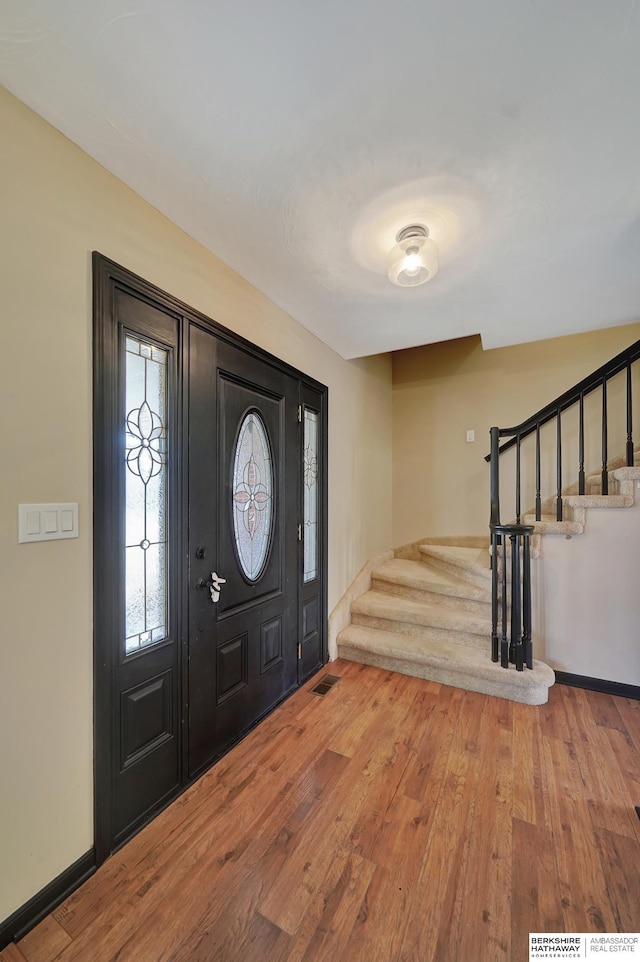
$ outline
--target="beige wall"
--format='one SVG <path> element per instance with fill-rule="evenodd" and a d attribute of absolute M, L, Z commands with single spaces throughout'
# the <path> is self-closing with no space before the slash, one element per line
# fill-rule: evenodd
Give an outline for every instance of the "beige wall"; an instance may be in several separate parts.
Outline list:
<path fill-rule="evenodd" d="M 640 492 L 636 486 L 636 503 L 631 507 L 606 510 L 587 509 L 585 534 L 570 538 L 550 536 L 543 539 L 541 557 L 533 563 L 533 599 L 534 657 L 544 660 L 556 670 L 640 687 L 640 647 L 638 643 L 638 625 L 640 621 L 640 596 L 638 592 L 637 573 L 640 568 Z"/>
<path fill-rule="evenodd" d="M 92 846 L 91 405 L 91 250 L 96 249 L 329 386 L 329 604 L 332 608 L 366 559 L 391 546 L 391 362 L 387 356 L 347 363 L 44 122 L 0 88 L 0 175 L 3 193 L 1 231 L 2 351 L 0 355 L 0 560 L 0 626 L 2 658 L 0 681 L 0 919 L 5 918 Z M 16 542 L 18 502 L 79 501 L 80 535 L 79 540 L 20 545 Z"/>
<path fill-rule="evenodd" d="M 492 425 L 505 427 L 517 425 L 640 337 L 640 323 L 484 352 L 479 337 L 470 337 L 394 353 L 393 358 L 393 544 L 397 546 L 428 535 L 480 534 L 487 531 L 489 511 L 489 465 L 483 460 L 489 449 L 489 430 Z M 624 418 L 620 401 L 624 398 L 624 377 L 620 377 L 610 391 L 611 436 L 609 450 L 613 456 L 624 452 Z M 575 443 L 571 462 L 571 443 L 576 433 L 575 417 L 570 415 L 564 428 L 565 449 L 563 483 L 567 484 L 576 479 Z M 550 427 L 546 441 L 553 453 L 543 464 L 548 493 L 552 493 L 555 476 L 555 435 Z M 599 420 L 595 418 L 590 434 L 586 467 L 596 468 L 599 461 Z M 529 489 L 523 495 L 523 510 L 533 504 L 534 491 L 533 446 L 526 466 Z M 513 507 L 503 486 L 502 521 L 511 520 Z M 636 428 L 640 422 L 640 384 L 636 389 Z M 475 443 L 465 442 L 467 429 L 475 430 Z M 501 457 L 501 471 L 507 472 L 508 461 Z M 594 393 L 590 403 L 597 407 L 601 400 Z"/>

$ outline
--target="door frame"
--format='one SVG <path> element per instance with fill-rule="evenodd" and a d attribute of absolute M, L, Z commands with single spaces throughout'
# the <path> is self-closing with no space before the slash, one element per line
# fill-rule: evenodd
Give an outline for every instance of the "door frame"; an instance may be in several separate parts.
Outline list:
<path fill-rule="evenodd" d="M 320 663 L 304 675 L 298 662 L 298 687 L 328 660 L 327 632 L 328 444 L 328 391 L 326 386 L 95 251 L 92 256 L 93 274 L 93 519 L 94 717 L 94 818 L 96 865 L 100 865 L 112 853 L 113 760 L 118 749 L 114 739 L 114 687 L 115 641 L 118 637 L 121 613 L 114 601 L 122 596 L 120 547 L 113 535 L 112 511 L 119 503 L 117 475 L 120 445 L 117 424 L 118 399 L 121 387 L 116 340 L 115 292 L 120 289 L 177 317 L 180 325 L 179 346 L 180 354 L 176 388 L 179 413 L 176 434 L 182 461 L 175 473 L 174 516 L 179 518 L 179 548 L 173 572 L 180 586 L 176 593 L 179 656 L 178 665 L 180 778 L 176 790 L 145 814 L 131 832 L 132 836 L 202 774 L 189 780 L 187 769 L 187 638 L 186 625 L 187 528 L 183 521 L 187 507 L 186 460 L 183 448 L 188 410 L 185 397 L 189 387 L 182 375 L 186 367 L 189 323 L 198 324 L 223 341 L 299 380 L 299 405 L 308 388 L 318 397 L 321 415 L 320 450 L 319 550 L 321 655 Z M 298 555 L 299 582 L 302 586 L 302 545 L 300 541 Z M 299 635 L 302 617 L 298 613 Z"/>

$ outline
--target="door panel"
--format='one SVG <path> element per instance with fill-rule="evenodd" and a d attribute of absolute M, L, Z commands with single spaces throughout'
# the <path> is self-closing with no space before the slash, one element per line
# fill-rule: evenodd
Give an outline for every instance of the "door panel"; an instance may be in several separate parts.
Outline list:
<path fill-rule="evenodd" d="M 112 560 L 105 579 L 100 571 L 96 584 L 96 612 L 101 609 L 97 631 L 111 631 L 107 655 L 112 674 L 110 742 L 110 773 L 112 800 L 108 816 L 111 849 L 118 846 L 179 784 L 179 668 L 179 528 L 178 471 L 180 444 L 177 417 L 179 350 L 179 318 L 126 290 L 116 290 L 114 298 L 115 334 L 120 373 L 114 406 L 117 430 L 111 432 L 114 442 L 112 456 L 96 475 L 96 483 L 110 488 L 119 507 L 96 532 L 101 551 Z M 106 619 L 103 605 L 112 607 Z"/>
<path fill-rule="evenodd" d="M 190 333 L 189 412 L 189 675 L 188 769 L 190 777 L 203 768 L 297 685 L 297 497 L 298 426 L 297 421 L 297 380 L 192 324 Z M 243 424 L 252 412 L 264 427 L 274 482 L 271 492 L 254 459 L 238 464 L 237 447 Z M 243 568 L 236 544 L 236 529 L 247 520 L 243 536 L 262 540 L 264 532 L 260 527 L 268 508 L 271 520 L 266 555 L 252 578 Z M 217 602 L 213 601 L 208 583 L 213 572 L 223 581 Z M 234 529 L 234 510 L 241 519 Z"/>

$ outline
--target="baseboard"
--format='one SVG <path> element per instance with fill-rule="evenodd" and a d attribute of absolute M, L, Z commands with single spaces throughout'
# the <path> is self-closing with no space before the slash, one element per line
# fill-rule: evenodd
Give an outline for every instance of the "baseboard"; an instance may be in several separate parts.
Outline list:
<path fill-rule="evenodd" d="M 91 849 L 16 911 L 0 925 L 0 951 L 13 941 L 18 941 L 54 909 L 96 870 L 95 850 Z"/>
<path fill-rule="evenodd" d="M 556 682 L 561 684 L 628 698 L 638 700 L 640 700 L 640 686 L 636 686 L 618 682 L 562 672 L 555 670 Z"/>

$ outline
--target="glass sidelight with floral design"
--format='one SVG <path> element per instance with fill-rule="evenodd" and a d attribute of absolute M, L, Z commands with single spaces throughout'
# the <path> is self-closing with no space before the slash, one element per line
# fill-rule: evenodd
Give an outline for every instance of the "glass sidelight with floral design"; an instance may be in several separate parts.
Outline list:
<path fill-rule="evenodd" d="M 317 413 L 305 407 L 304 412 L 303 485 L 304 497 L 303 511 L 304 551 L 304 583 L 314 580 L 318 574 L 318 417 Z"/>
<path fill-rule="evenodd" d="M 254 582 L 259 579 L 267 562 L 274 518 L 273 507 L 273 465 L 270 445 L 265 424 L 257 411 L 251 411 L 244 416 L 239 428 L 233 463 L 232 494 L 233 528 L 236 552 L 241 569 L 248 580 Z"/>
<path fill-rule="evenodd" d="M 167 632 L 167 434 L 167 351 L 129 335 L 126 339 L 125 394 L 125 493 L 126 497 L 125 548 L 126 654 L 165 639 Z"/>

